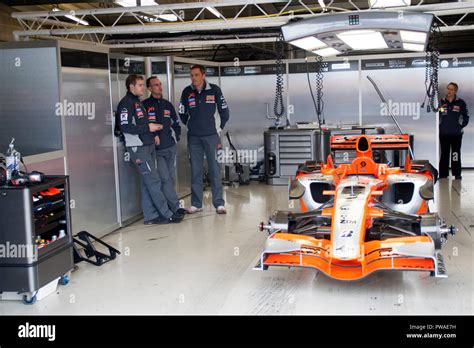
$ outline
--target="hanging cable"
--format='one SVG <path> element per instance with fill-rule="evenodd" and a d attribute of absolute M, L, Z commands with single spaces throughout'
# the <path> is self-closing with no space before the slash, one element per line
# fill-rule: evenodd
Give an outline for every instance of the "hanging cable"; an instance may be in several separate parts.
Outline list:
<path fill-rule="evenodd" d="M 275 122 L 278 127 L 280 123 L 280 118 L 284 115 L 285 109 L 283 97 L 284 80 L 283 75 L 285 70 L 283 61 L 284 55 L 284 38 L 281 32 L 276 43 L 277 58 L 276 59 L 276 91 L 274 105 L 274 114 L 276 118 Z"/>
<path fill-rule="evenodd" d="M 422 105 L 423 108 L 427 98 L 428 99 L 427 108 L 427 112 L 438 112 L 438 104 L 440 96 L 439 94 L 438 71 L 439 73 L 439 44 L 440 32 L 439 28 L 434 23 L 430 32 L 430 36 L 427 48 L 425 60 L 426 61 L 425 76 L 425 88 L 426 90 L 425 99 Z"/>
<path fill-rule="evenodd" d="M 307 55 L 305 58 L 307 79 L 310 92 L 313 102 L 315 109 L 319 127 L 321 127 L 321 124 L 325 124 L 324 114 L 323 87 L 323 83 L 324 77 L 323 73 L 327 68 L 327 62 L 323 62 L 322 56 L 316 55 L 316 68 L 315 66 L 316 73 L 316 98 L 315 98 L 310 80 L 310 76 L 308 60 Z"/>
<path fill-rule="evenodd" d="M 319 113 L 317 111 L 318 109 L 316 100 L 314 95 L 313 90 L 310 79 L 309 65 L 307 56 L 305 56 L 306 70 L 307 81 L 314 106 L 315 109 L 318 122 L 318 126 L 321 127 L 322 122 L 321 121 Z"/>
<path fill-rule="evenodd" d="M 323 62 L 323 57 L 317 54 L 316 59 L 316 112 L 318 116 L 318 120 L 322 120 L 322 124 L 325 124 L 324 112 L 323 89 L 323 83 L 324 77 L 323 73 L 326 68 L 327 70 L 327 62 Z"/>

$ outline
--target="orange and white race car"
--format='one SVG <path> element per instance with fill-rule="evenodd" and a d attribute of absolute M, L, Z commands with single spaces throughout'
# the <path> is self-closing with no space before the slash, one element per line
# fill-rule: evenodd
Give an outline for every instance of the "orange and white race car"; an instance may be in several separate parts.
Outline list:
<path fill-rule="evenodd" d="M 269 266 L 312 267 L 333 278 L 341 280 L 357 280 L 379 270 L 428 271 L 432 276 L 447 277 L 442 255 L 438 251 L 447 239 L 448 234 L 455 234 L 455 227 L 447 227 L 437 213 L 430 212 L 429 201 L 434 199 L 434 185 L 437 179 L 437 170 L 427 161 L 412 161 L 408 154 L 403 168 L 375 162 L 385 150 L 409 150 L 409 138 L 408 134 L 394 135 L 365 135 L 340 135 L 331 137 L 331 151 L 355 151 L 355 157 L 351 163 L 334 164 L 333 157 L 329 155 L 326 163 L 307 162 L 299 167 L 296 177 L 290 184 L 290 199 L 299 199 L 302 211 L 298 213 L 278 211 L 271 216 L 268 224 L 261 223 L 260 229 L 270 232 L 264 250 L 255 269 L 266 270 Z"/>

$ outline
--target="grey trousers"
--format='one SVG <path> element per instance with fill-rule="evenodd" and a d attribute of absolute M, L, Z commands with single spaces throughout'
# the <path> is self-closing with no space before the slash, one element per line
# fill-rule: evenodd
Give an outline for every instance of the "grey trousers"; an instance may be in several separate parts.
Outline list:
<path fill-rule="evenodd" d="M 141 203 L 145 222 L 150 221 L 159 217 L 169 219 L 173 214 L 169 208 L 165 197 L 162 191 L 162 183 L 158 172 L 156 159 L 155 146 L 153 143 L 152 145 L 148 145 L 135 147 L 127 147 L 131 159 L 138 169 L 141 177 Z"/>
<path fill-rule="evenodd" d="M 191 204 L 198 208 L 202 208 L 203 188 L 203 169 L 204 153 L 206 156 L 207 160 L 212 193 L 213 204 L 216 209 L 219 206 L 224 206 L 225 202 L 223 198 L 223 190 L 222 186 L 220 168 L 216 158 L 217 145 L 221 143 L 219 137 L 216 133 L 215 135 L 205 136 L 196 136 L 188 135 L 188 148 L 191 165 L 192 178 L 191 189 L 192 193 L 191 200 Z"/>
<path fill-rule="evenodd" d="M 158 173 L 160 177 L 162 185 L 162 191 L 164 195 L 167 200 L 168 207 L 172 212 L 176 212 L 179 208 L 179 202 L 175 188 L 175 176 L 176 148 L 176 144 L 170 147 L 165 149 L 157 149 L 156 154 Z"/>

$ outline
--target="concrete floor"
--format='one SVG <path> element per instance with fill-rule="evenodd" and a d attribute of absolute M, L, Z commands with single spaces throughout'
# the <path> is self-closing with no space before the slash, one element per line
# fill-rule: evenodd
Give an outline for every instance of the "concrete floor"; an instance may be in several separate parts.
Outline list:
<path fill-rule="evenodd" d="M 443 248 L 449 279 L 433 279 L 426 273 L 385 271 L 373 274 L 362 280 L 348 283 L 333 280 L 318 272 L 310 269 L 271 268 L 266 272 L 252 271 L 266 239 L 266 233 L 258 231 L 256 226 L 260 221 L 268 219 L 270 212 L 277 209 L 287 209 L 287 187 L 274 187 L 254 183 L 249 187 L 226 188 L 228 215 L 217 215 L 210 207 L 210 196 L 206 193 L 204 212 L 188 217 L 179 225 L 156 226 L 144 226 L 141 221 L 108 235 L 105 240 L 123 251 L 119 258 L 99 268 L 82 262 L 72 275 L 70 284 L 32 306 L 10 301 L 0 302 L 0 314 L 388 314 L 429 314 L 433 315 L 454 314 L 473 314 L 474 290 L 473 282 L 474 172 L 465 172 L 463 182 L 443 180 L 437 186 L 440 196 L 438 203 L 441 214 L 446 220 L 459 228 L 459 233 L 450 239 Z"/>

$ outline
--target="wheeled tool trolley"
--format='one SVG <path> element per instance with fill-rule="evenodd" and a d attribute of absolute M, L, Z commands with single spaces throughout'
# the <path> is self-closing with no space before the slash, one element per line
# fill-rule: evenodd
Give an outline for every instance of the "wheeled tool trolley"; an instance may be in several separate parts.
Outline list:
<path fill-rule="evenodd" d="M 17 187 L 11 186 L 0 186 L 0 296 L 1 300 L 18 299 L 29 305 L 55 290 L 58 283 L 65 285 L 69 282 L 68 274 L 74 268 L 73 255 L 73 242 L 71 230 L 71 222 L 69 188 L 69 178 L 65 176 L 45 176 L 42 183 Z"/>

